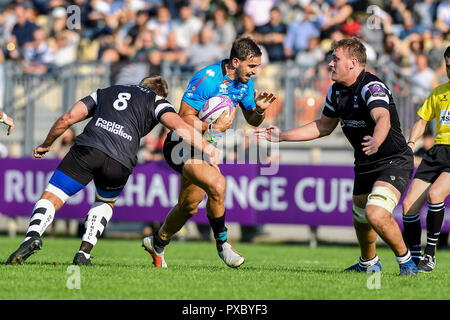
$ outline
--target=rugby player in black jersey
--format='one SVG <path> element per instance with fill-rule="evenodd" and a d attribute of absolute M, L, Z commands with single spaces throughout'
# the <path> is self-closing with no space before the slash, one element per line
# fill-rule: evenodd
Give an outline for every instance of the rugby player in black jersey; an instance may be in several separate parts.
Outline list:
<path fill-rule="evenodd" d="M 91 265 L 90 252 L 112 216 L 114 204 L 122 191 L 137 161 L 137 154 L 141 138 L 149 133 L 157 124 L 161 123 L 197 148 L 210 156 L 210 165 L 216 166 L 219 159 L 219 151 L 199 135 L 194 133 L 194 128 L 182 120 L 173 107 L 167 100 L 168 88 L 166 81 L 158 76 L 144 78 L 137 86 L 127 86 L 117 85 L 98 90 L 74 104 L 72 108 L 58 119 L 50 130 L 44 142 L 34 149 L 34 158 L 41 158 L 49 151 L 52 143 L 72 125 L 85 119 L 91 118 L 80 135 L 76 137 L 74 145 L 56 169 L 40 199 L 35 205 L 26 236 L 19 248 L 8 257 L 7 264 L 22 264 L 32 254 L 41 249 L 42 245 L 41 236 L 53 220 L 55 214 L 70 197 L 85 187 L 93 179 L 97 190 L 95 201 L 87 215 L 85 224 L 86 228 L 80 249 L 75 255 L 73 263 L 77 265 Z"/>
<path fill-rule="evenodd" d="M 397 111 L 390 91 L 384 83 L 374 75 L 365 71 L 366 53 L 364 45 L 357 38 L 349 38 L 333 43 L 332 59 L 329 64 L 332 80 L 336 82 L 329 88 L 322 116 L 317 120 L 295 129 L 283 131 L 274 126 L 256 129 L 256 135 L 260 138 L 275 142 L 288 141 L 304 141 L 316 139 L 330 134 L 340 122 L 342 130 L 354 149 L 355 163 L 354 171 L 355 175 L 352 210 L 354 217 L 353 221 L 361 252 L 359 262 L 344 271 L 367 272 L 381 271 L 381 265 L 376 252 L 376 239 L 378 234 L 393 250 L 400 267 L 400 275 L 417 275 L 417 268 L 405 244 L 398 225 L 392 216 L 392 212 L 406 188 L 413 172 L 413 154 L 401 132 Z"/>

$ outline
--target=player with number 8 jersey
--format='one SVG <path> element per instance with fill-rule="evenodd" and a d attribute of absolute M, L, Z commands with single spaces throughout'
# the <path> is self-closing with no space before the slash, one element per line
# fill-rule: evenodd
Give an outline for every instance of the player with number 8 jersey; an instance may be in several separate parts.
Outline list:
<path fill-rule="evenodd" d="M 100 89 L 79 101 L 66 113 L 56 121 L 42 144 L 34 150 L 34 157 L 42 158 L 57 137 L 64 133 L 71 125 L 91 117 L 83 132 L 76 138 L 74 145 L 56 169 L 39 201 L 35 205 L 25 239 L 16 251 L 10 255 L 7 264 L 22 264 L 31 255 L 42 248 L 41 236 L 53 220 L 55 214 L 70 197 L 85 187 L 93 179 L 97 190 L 95 201 L 87 215 L 85 225 L 85 231 L 80 249 L 75 255 L 73 263 L 77 265 L 91 265 L 90 253 L 112 216 L 113 208 L 129 177 L 137 161 L 136 156 L 141 138 L 147 134 L 159 123 L 176 132 L 182 138 L 209 155 L 213 162 L 217 164 L 218 152 L 210 143 L 194 134 L 194 128 L 181 119 L 171 104 L 165 98 L 168 93 L 168 85 L 160 76 L 143 78 L 138 86 L 116 86 Z"/>

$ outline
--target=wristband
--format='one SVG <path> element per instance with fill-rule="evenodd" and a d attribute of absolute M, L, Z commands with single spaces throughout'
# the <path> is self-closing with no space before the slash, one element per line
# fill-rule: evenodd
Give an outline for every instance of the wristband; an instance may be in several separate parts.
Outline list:
<path fill-rule="evenodd" d="M 4 111 L 3 114 L 2 118 L 0 118 L 0 122 L 2 122 L 6 121 L 8 117 L 6 113 Z"/>
<path fill-rule="evenodd" d="M 255 111 L 258 115 L 262 115 L 261 116 L 265 114 L 265 110 L 263 110 L 263 112 L 258 111 L 257 107 L 256 109 L 255 107 Z"/>
<path fill-rule="evenodd" d="M 407 142 L 407 144 L 412 143 L 415 145 L 415 142 L 410 140 L 410 141 Z"/>

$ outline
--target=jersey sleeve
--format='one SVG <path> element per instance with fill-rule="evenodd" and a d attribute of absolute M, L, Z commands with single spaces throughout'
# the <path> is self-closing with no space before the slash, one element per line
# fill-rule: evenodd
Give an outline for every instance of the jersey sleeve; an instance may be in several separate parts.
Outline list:
<path fill-rule="evenodd" d="M 240 103 L 241 107 L 242 107 L 247 110 L 251 110 L 255 108 L 256 106 L 254 92 L 254 86 L 253 81 L 251 78 L 248 83 L 248 90 L 246 96 L 242 99 Z"/>
<path fill-rule="evenodd" d="M 329 118 L 337 118 L 338 116 L 336 110 L 336 104 L 332 101 L 335 101 L 335 98 L 333 96 L 333 84 L 328 90 L 325 102 L 325 104 L 322 114 Z"/>
<path fill-rule="evenodd" d="M 382 82 L 378 81 L 371 81 L 364 86 L 361 91 L 361 95 L 367 106 L 369 111 L 374 108 L 378 107 L 382 107 L 388 109 L 389 109 L 389 95 L 390 91 Z"/>
<path fill-rule="evenodd" d="M 156 96 L 155 101 L 154 113 L 155 119 L 159 122 L 162 115 L 168 112 L 172 112 L 176 113 L 176 111 L 172 104 L 168 101 L 159 96 Z"/>
<path fill-rule="evenodd" d="M 196 110 L 200 111 L 204 104 L 209 98 L 213 97 L 216 89 L 217 80 L 216 82 L 215 74 L 199 71 L 192 77 L 189 83 L 188 88 L 185 92 L 183 96 L 182 101 L 184 101 Z"/>
<path fill-rule="evenodd" d="M 93 92 L 89 95 L 81 99 L 80 101 L 84 103 L 88 110 L 88 117 L 92 117 L 94 113 L 97 106 L 97 91 Z"/>
<path fill-rule="evenodd" d="M 432 92 L 425 101 L 424 103 L 418 111 L 417 113 L 422 119 L 426 121 L 430 121 L 434 119 L 435 118 L 435 114 L 434 101 L 435 96 Z"/>

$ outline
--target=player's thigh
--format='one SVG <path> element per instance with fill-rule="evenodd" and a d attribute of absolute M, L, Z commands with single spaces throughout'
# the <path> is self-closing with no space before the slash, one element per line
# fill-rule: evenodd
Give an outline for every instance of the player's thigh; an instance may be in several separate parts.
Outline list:
<path fill-rule="evenodd" d="M 92 168 L 91 166 L 95 158 L 89 149 L 84 147 L 72 147 L 60 163 L 50 179 L 49 183 L 42 197 L 54 202 L 55 208 L 60 207 L 70 197 L 82 189 L 92 180 L 93 176 Z"/>
<path fill-rule="evenodd" d="M 103 153 L 99 153 L 98 158 L 103 157 L 103 164 L 96 169 L 94 173 L 94 181 L 96 188 L 96 200 L 113 205 L 123 190 L 132 172 L 131 170 L 123 165 L 119 162 Z"/>
<path fill-rule="evenodd" d="M 183 168 L 183 176 L 189 180 L 194 184 L 200 187 L 207 192 L 209 196 L 213 195 L 224 196 L 226 186 L 226 182 L 225 178 L 217 167 L 214 167 L 208 164 L 206 161 L 197 159 L 189 159 L 185 164 Z"/>
<path fill-rule="evenodd" d="M 432 202 L 433 203 L 443 202 L 445 199 L 450 193 L 450 173 L 448 172 L 442 172 L 439 176 L 431 186 L 428 192 L 428 200 Z"/>
<path fill-rule="evenodd" d="M 427 196 L 429 188 L 431 184 L 430 182 L 421 179 L 415 178 L 412 182 L 408 191 L 402 203 L 404 215 L 413 215 L 418 213 L 424 204 L 427 200 Z"/>
<path fill-rule="evenodd" d="M 183 212 L 187 212 L 191 214 L 195 214 L 197 212 L 199 203 L 205 198 L 206 192 L 200 187 L 191 182 L 191 181 L 182 175 L 180 177 L 180 192 L 178 201 L 178 205 Z"/>

